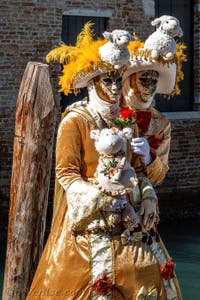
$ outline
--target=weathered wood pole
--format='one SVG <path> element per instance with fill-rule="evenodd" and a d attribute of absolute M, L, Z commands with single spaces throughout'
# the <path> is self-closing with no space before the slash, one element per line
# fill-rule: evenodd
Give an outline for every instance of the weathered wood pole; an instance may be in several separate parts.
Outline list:
<path fill-rule="evenodd" d="M 52 158 L 54 134 L 57 109 L 55 104 L 54 97 L 49 74 L 48 65 L 35 62 L 29 62 L 25 70 L 22 80 L 19 92 L 16 111 L 16 116 L 12 171 L 10 201 L 9 221 L 6 264 L 4 277 L 3 300 L 24 300 L 28 291 L 40 257 L 43 248 L 43 244 L 48 196 Z"/>

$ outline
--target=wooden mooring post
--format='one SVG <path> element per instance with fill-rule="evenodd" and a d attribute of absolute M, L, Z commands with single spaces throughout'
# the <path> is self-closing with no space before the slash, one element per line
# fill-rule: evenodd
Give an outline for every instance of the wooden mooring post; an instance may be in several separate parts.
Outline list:
<path fill-rule="evenodd" d="M 50 80 L 48 65 L 35 62 L 29 62 L 25 70 L 22 80 L 19 92 L 16 111 L 16 116 L 12 171 L 10 201 L 9 219 L 7 249 L 6 262 L 4 277 L 3 300 L 24 300 L 28 291 L 40 257 L 43 249 L 43 244 L 45 228 L 48 197 L 52 159 L 53 145 L 55 127 L 57 110 Z"/>

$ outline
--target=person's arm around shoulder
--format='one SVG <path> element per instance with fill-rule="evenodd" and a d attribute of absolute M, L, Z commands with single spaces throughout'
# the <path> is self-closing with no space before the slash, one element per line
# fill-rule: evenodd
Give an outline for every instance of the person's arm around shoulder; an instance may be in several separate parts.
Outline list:
<path fill-rule="evenodd" d="M 169 168 L 168 163 L 170 147 L 171 137 L 171 123 L 165 118 L 163 118 L 164 125 L 162 131 L 162 137 L 163 135 L 161 142 L 159 146 L 156 150 L 150 147 L 150 151 L 152 159 L 151 163 L 146 166 L 146 168 L 147 176 L 153 185 L 157 185 L 163 181 Z"/>

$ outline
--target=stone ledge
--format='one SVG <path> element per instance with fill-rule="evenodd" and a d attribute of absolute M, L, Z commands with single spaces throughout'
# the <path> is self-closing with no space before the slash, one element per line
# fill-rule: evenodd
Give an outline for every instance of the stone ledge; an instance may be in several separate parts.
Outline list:
<path fill-rule="evenodd" d="M 72 8 L 65 10 L 63 13 L 63 15 L 81 16 L 98 17 L 108 17 L 106 18 L 112 17 L 113 13 L 113 9 L 95 9 L 77 8 Z"/>
<path fill-rule="evenodd" d="M 168 118 L 170 120 L 183 120 L 187 119 L 194 120 L 200 120 L 200 111 L 185 111 L 181 112 L 162 112 L 162 114 Z"/>

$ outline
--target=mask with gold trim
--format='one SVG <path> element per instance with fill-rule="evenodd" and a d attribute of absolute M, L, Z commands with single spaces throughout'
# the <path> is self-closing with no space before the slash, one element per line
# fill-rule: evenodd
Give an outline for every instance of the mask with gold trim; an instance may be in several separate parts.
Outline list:
<path fill-rule="evenodd" d="M 134 92 L 137 96 L 138 99 L 144 102 L 148 102 L 151 98 L 152 99 L 156 91 L 159 75 L 159 74 L 157 71 L 153 70 L 147 70 L 145 71 L 141 71 L 131 75 L 130 78 L 130 85 L 132 89 L 133 87 Z"/>
<path fill-rule="evenodd" d="M 121 72 L 115 71 L 117 72 L 112 72 L 100 75 L 94 78 L 94 82 L 97 93 L 99 97 L 107 102 L 112 103 L 117 103 L 121 94 L 122 84 L 122 77 L 120 73 Z"/>

